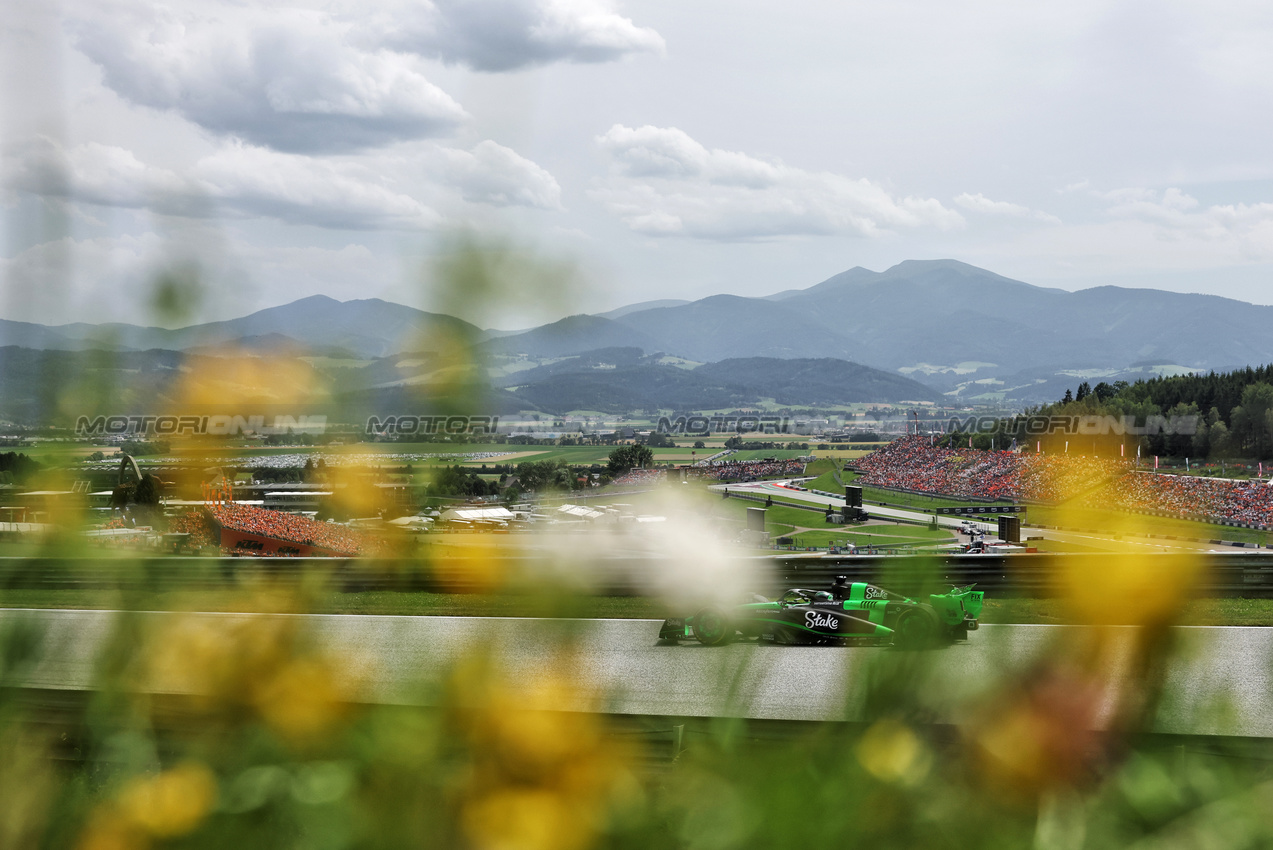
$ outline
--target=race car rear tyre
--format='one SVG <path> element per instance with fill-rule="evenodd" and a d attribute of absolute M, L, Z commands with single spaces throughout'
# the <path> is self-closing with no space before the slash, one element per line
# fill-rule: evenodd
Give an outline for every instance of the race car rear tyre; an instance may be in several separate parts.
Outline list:
<path fill-rule="evenodd" d="M 894 645 L 903 649 L 921 649 L 935 645 L 939 626 L 935 611 L 929 605 L 919 605 L 902 612 L 894 627 Z"/>
<path fill-rule="evenodd" d="M 692 629 L 694 637 L 703 645 L 714 646 L 725 644 L 733 637 L 735 630 L 724 610 L 718 607 L 711 606 L 701 609 L 692 616 Z"/>

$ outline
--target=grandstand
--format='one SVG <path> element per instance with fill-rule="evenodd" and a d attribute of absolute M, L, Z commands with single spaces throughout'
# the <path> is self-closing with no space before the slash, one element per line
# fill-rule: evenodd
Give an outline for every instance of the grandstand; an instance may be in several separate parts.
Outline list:
<path fill-rule="evenodd" d="M 381 538 L 334 523 L 316 521 L 299 515 L 247 505 L 228 502 L 209 506 L 177 516 L 170 525 L 171 531 L 189 535 L 187 545 L 193 548 L 219 547 L 223 555 L 287 556 L 306 557 L 349 557 L 378 553 L 386 548 L 387 542 Z"/>
<path fill-rule="evenodd" d="M 1074 499 L 1083 507 L 1150 513 L 1193 520 L 1267 528 L 1273 525 L 1273 486 L 1259 478 L 1245 481 L 1139 471 L 1131 461 L 1074 456 L 935 447 L 928 436 L 912 436 L 897 440 L 856 462 L 861 485 L 957 498 L 1058 503 Z"/>
<path fill-rule="evenodd" d="M 858 483 L 869 486 L 953 497 L 993 501 L 997 500 L 1059 502 L 1079 495 L 1133 469 L 1131 462 L 1069 455 L 1026 454 L 1009 451 L 987 451 L 968 448 L 944 448 L 933 445 L 930 436 L 913 435 L 895 441 L 858 460 L 855 466 L 863 474 Z"/>
<path fill-rule="evenodd" d="M 1268 482 L 1258 479 L 1242 481 L 1182 475 L 1135 472 L 1118 479 L 1109 486 L 1087 496 L 1083 501 L 1086 506 L 1100 508 L 1164 514 L 1184 518 L 1265 527 L 1273 526 L 1273 489 Z"/>

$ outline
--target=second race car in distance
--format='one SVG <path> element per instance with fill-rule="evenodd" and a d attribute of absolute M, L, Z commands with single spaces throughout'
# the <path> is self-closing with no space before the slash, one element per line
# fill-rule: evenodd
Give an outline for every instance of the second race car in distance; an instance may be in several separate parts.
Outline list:
<path fill-rule="evenodd" d="M 969 632 L 978 629 L 984 594 L 970 585 L 931 595 L 921 602 L 866 582 L 847 583 L 839 576 L 830 591 L 793 588 L 772 602 L 756 596 L 752 602 L 731 606 L 704 606 L 690 617 L 665 619 L 659 635 L 660 641 L 673 642 L 691 638 L 711 647 L 740 639 L 751 639 L 787 644 L 843 644 L 849 642 L 888 644 L 910 649 L 929 647 L 967 638 Z"/>

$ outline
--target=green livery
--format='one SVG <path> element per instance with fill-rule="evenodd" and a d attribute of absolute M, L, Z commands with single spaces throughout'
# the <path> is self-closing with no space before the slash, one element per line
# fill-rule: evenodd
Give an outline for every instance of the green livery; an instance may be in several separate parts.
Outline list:
<path fill-rule="evenodd" d="M 905 648 L 924 648 L 967 638 L 969 632 L 978 629 L 984 594 L 970 585 L 939 594 L 930 594 L 923 603 L 867 582 L 847 582 L 839 576 L 829 591 L 792 588 L 774 601 L 755 596 L 751 602 L 733 606 L 706 606 L 687 618 L 666 619 L 659 633 L 660 641 L 673 642 L 692 638 L 706 645 L 719 645 L 740 639 L 802 644 L 842 644 L 851 642 L 889 644 Z"/>

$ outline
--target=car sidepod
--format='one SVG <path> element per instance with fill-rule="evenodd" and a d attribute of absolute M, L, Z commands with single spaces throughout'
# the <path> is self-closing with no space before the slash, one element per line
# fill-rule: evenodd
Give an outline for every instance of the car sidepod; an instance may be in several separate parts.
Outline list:
<path fill-rule="evenodd" d="M 792 588 L 777 601 L 755 602 L 731 606 L 707 605 L 686 618 L 669 618 L 662 623 L 659 641 L 675 643 L 692 638 L 705 645 L 718 646 L 741 638 L 788 644 L 892 643 L 900 647 L 921 648 L 966 638 L 969 632 L 978 628 L 984 593 L 972 590 L 972 585 L 929 596 L 922 602 L 862 581 L 847 585 L 837 583 L 833 593 Z"/>

